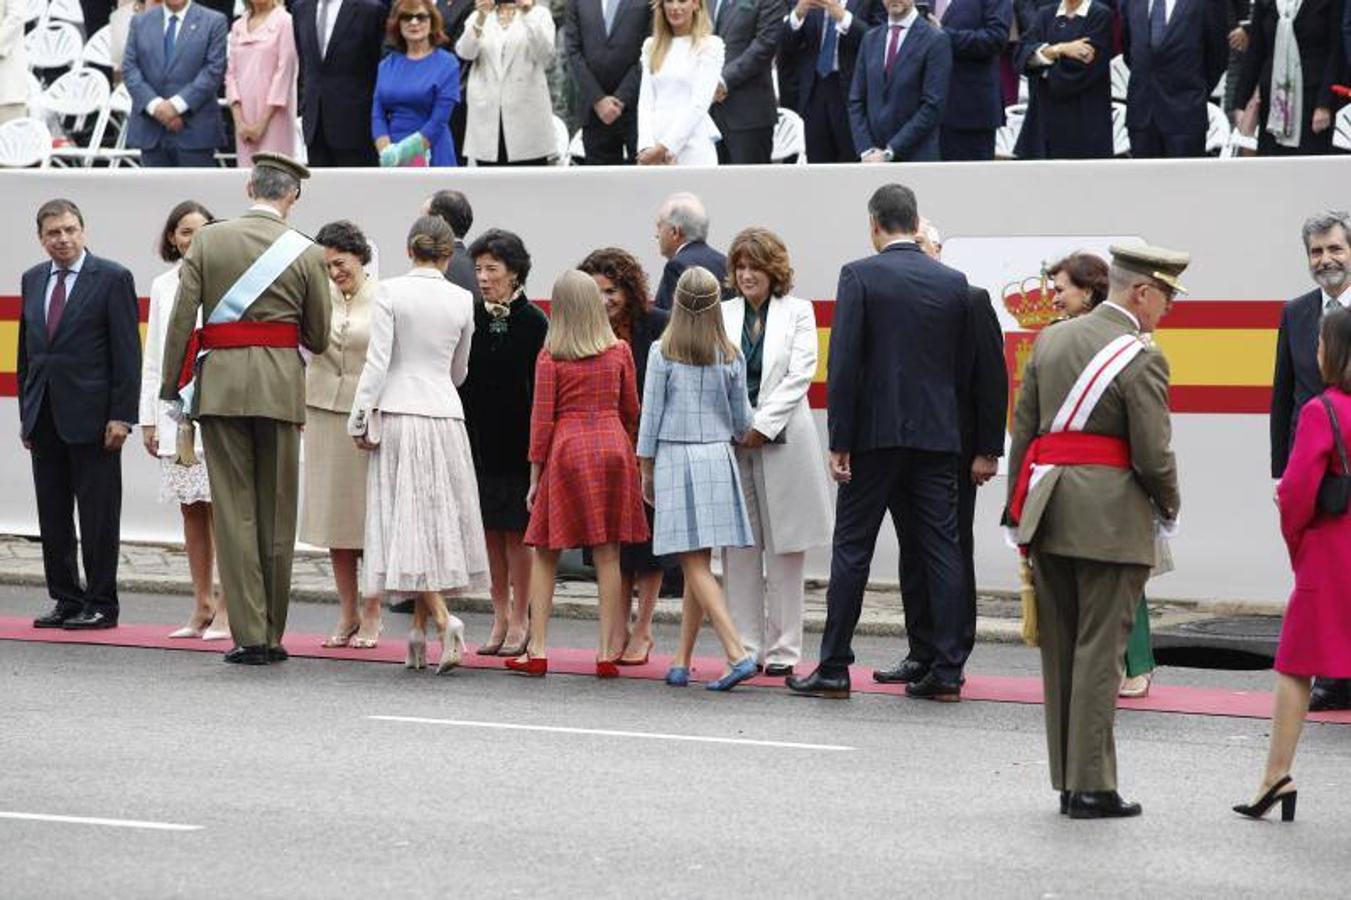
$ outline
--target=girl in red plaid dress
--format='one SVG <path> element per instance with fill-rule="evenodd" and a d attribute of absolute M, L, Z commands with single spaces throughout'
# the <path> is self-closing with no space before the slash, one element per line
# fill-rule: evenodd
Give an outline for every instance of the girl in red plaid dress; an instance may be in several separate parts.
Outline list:
<path fill-rule="evenodd" d="M 547 673 L 546 641 L 560 550 L 590 546 L 597 572 L 600 614 L 600 636 L 596 670 L 599 677 L 615 677 L 622 645 L 612 646 L 611 636 L 623 605 L 618 545 L 645 541 L 649 535 L 631 436 L 636 431 L 639 411 L 634 362 L 628 345 L 614 336 L 598 287 L 590 276 L 575 270 L 564 273 L 553 288 L 549 331 L 537 361 L 530 444 L 531 480 L 526 502 L 531 514 L 524 542 L 534 547 L 530 597 L 530 635 L 525 656 L 506 662 L 511 669 L 533 675 Z"/>

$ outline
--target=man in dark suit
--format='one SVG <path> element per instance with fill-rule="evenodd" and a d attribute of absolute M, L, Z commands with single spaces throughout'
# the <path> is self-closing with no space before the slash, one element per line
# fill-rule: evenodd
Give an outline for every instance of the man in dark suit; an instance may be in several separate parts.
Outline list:
<path fill-rule="evenodd" d="M 293 9 L 294 34 L 299 62 L 301 124 L 310 166 L 375 166 L 378 160 L 371 133 L 371 112 L 375 82 L 385 37 L 386 7 L 376 0 L 297 0 Z"/>
<path fill-rule="evenodd" d="M 964 349 L 973 342 L 972 308 L 964 275 L 926 257 L 915 242 L 919 210 L 912 190 L 890 183 L 878 189 L 868 203 L 874 256 L 845 265 L 841 272 L 829 348 L 827 406 L 831 474 L 839 484 L 825 627 L 817 670 L 807 677 L 787 679 L 790 690 L 816 696 L 847 697 L 850 689 L 848 666 L 855 660 L 850 644 L 860 613 L 878 531 L 888 510 L 899 535 L 914 541 L 924 562 L 934 654 L 926 675 L 906 685 L 907 694 L 927 699 L 958 700 L 966 652 L 961 623 L 963 576 L 957 525 L 957 466 L 962 443 L 957 380 Z"/>
<path fill-rule="evenodd" d="M 455 237 L 454 245 L 455 250 L 445 275 L 450 282 L 470 292 L 476 302 L 482 302 L 482 295 L 477 281 L 474 263 L 467 250 L 465 239 L 473 223 L 473 210 L 464 194 L 455 190 L 442 190 L 435 193 L 426 204 L 425 213 L 439 217 L 451 227 Z"/>
<path fill-rule="evenodd" d="M 437 0 L 437 9 L 441 13 L 444 23 L 444 31 L 448 39 L 447 51 L 453 53 L 455 46 L 475 11 L 475 0 Z M 469 75 L 473 65 L 473 60 L 460 59 L 460 102 L 456 104 L 451 115 L 450 126 L 455 148 L 463 147 L 466 124 L 467 106 L 464 102 Z"/>
<path fill-rule="evenodd" d="M 117 568 L 120 550 L 121 449 L 136 419 L 140 384 L 140 345 L 137 298 L 132 275 L 121 265 L 86 252 L 83 215 L 73 202 L 59 199 L 44 203 L 36 215 L 38 238 L 50 259 L 24 272 L 21 283 L 22 305 L 16 363 L 22 442 L 31 453 L 46 585 L 55 607 L 32 623 L 38 628 L 98 629 L 115 627 L 118 620 Z M 86 586 L 80 584 L 74 516 L 77 507 Z"/>
<path fill-rule="evenodd" d="M 940 26 L 951 42 L 953 58 L 952 75 L 940 133 L 940 149 L 943 160 L 990 160 L 994 158 L 995 132 L 1004 122 L 1004 109 L 999 72 L 999 61 L 1007 46 L 1013 17 L 1012 0 L 951 0 L 938 16 L 930 16 L 930 23 Z"/>
<path fill-rule="evenodd" d="M 773 134 L 777 119 L 777 101 L 774 90 L 772 67 L 779 45 L 786 11 L 785 0 L 706 0 L 716 35 L 724 40 L 725 60 L 720 83 L 715 93 L 711 114 L 723 137 L 717 144 L 719 164 L 762 164 L 770 162 L 773 146 Z"/>
<path fill-rule="evenodd" d="M 952 70 L 952 49 L 945 32 L 918 16 L 914 0 L 884 0 L 888 21 L 870 30 L 863 39 L 848 99 L 851 127 L 858 157 L 865 163 L 900 161 L 936 161 L 940 160 L 939 127 L 945 111 Z"/>
<path fill-rule="evenodd" d="M 706 243 L 709 223 L 707 212 L 699 198 L 691 193 L 677 193 L 668 197 L 659 211 L 657 221 L 657 236 L 660 252 L 667 260 L 654 300 L 654 305 L 663 310 L 671 310 L 676 285 L 681 274 L 690 266 L 701 266 L 709 270 L 722 285 L 726 276 L 726 257 Z"/>
<path fill-rule="evenodd" d="M 808 161 L 813 163 L 854 162 L 858 161 L 849 120 L 848 95 L 860 44 L 867 31 L 885 19 L 885 10 L 880 0 L 799 0 L 788 16 L 785 43 L 795 64 L 797 93 L 795 107 L 803 118 Z M 782 92 L 785 69 L 781 62 L 780 75 Z"/>
<path fill-rule="evenodd" d="M 1276 480 L 1283 475 L 1293 443 L 1299 412 L 1308 401 L 1322 392 L 1325 386 L 1318 365 L 1317 350 L 1322 317 L 1339 307 L 1351 307 L 1351 215 L 1343 211 L 1330 211 L 1308 218 L 1302 229 L 1311 275 L 1319 287 L 1288 302 L 1283 309 L 1279 328 L 1270 417 L 1271 473 Z M 1319 678 L 1315 683 L 1310 708 L 1316 710 L 1351 708 L 1351 680 Z"/>
<path fill-rule="evenodd" d="M 585 163 L 589 165 L 633 164 L 637 155 L 637 102 L 641 76 L 640 55 L 642 44 L 650 31 L 652 14 L 646 0 L 568 0 L 565 18 L 565 51 L 575 85 L 576 116 L 581 121 Z"/>
<path fill-rule="evenodd" d="M 1133 158 L 1171 158 L 1205 156 L 1209 97 L 1229 64 L 1227 9 L 1219 0 L 1124 0 L 1122 20 L 1123 56 L 1130 70 L 1127 98 L 1127 121 Z"/>

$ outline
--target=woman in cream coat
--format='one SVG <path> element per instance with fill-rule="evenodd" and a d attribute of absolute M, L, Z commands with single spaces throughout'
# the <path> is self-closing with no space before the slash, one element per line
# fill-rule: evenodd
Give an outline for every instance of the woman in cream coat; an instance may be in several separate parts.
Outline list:
<path fill-rule="evenodd" d="M 555 54 L 555 25 L 549 9 L 530 0 L 520 0 L 515 4 L 496 4 L 491 0 L 477 0 L 475 11 L 454 48 L 460 59 L 473 62 L 466 87 L 466 126 L 462 156 L 480 166 L 505 165 L 543 165 L 556 154 L 551 97 L 547 79 L 548 68 Z"/>
<path fill-rule="evenodd" d="M 831 542 L 833 527 L 833 509 L 826 474 L 826 462 L 808 400 L 808 390 L 817 370 L 818 342 L 815 316 L 811 302 L 785 294 L 791 287 L 792 271 L 785 246 L 776 235 L 762 228 L 748 228 L 737 235 L 728 251 L 729 281 L 740 294 L 723 304 L 723 317 L 728 336 L 746 358 L 748 391 L 754 411 L 752 426 L 736 452 L 756 546 L 723 550 L 723 563 L 729 609 L 749 654 L 772 676 L 788 676 L 801 657 L 805 550 Z"/>
<path fill-rule="evenodd" d="M 711 19 L 701 0 L 665 0 L 657 5 L 653 14 L 653 35 L 642 44 L 640 89 L 638 105 L 638 165 L 717 165 L 716 142 L 722 137 L 708 112 L 720 83 L 725 56 L 723 39 L 713 35 Z"/>

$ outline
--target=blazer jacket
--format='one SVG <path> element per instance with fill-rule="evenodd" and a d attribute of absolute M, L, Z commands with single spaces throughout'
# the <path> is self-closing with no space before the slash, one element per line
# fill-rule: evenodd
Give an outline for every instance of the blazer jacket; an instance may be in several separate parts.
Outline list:
<path fill-rule="evenodd" d="M 828 425 L 831 450 L 856 453 L 879 449 L 902 448 L 957 454 L 962 449 L 957 388 L 966 348 L 975 332 L 966 276 L 925 256 L 913 242 L 897 242 L 870 257 L 845 265 L 839 277 L 828 361 Z"/>
<path fill-rule="evenodd" d="M 354 402 L 356 388 L 364 366 L 370 339 L 374 299 L 378 289 L 376 279 L 368 277 L 355 295 L 346 301 L 335 285 L 332 290 L 332 306 L 329 345 L 323 352 L 313 356 L 306 369 L 306 403 L 308 407 L 349 414 Z"/>
<path fill-rule="evenodd" d="M 371 410 L 439 418 L 464 419 L 464 412 L 457 388 L 466 380 L 474 323 L 473 299 L 467 292 L 446 281 L 440 271 L 418 266 L 404 276 L 384 280 L 377 289 L 372 309 L 371 334 L 364 368 L 357 388 L 348 428 L 350 435 L 365 435 Z"/>
<path fill-rule="evenodd" d="M 196 2 L 189 5 L 180 24 L 172 57 L 167 63 L 164 58 L 165 6 L 155 6 L 132 19 L 123 60 L 123 79 L 132 98 L 132 110 L 128 125 L 127 143 L 130 147 L 149 149 L 157 148 L 171 133 L 147 111 L 148 104 L 157 97 L 166 100 L 178 95 L 188 107 L 182 115 L 183 129 L 171 137 L 175 145 L 184 149 L 206 150 L 220 147 L 224 140 L 223 122 L 217 99 L 223 85 L 227 59 L 229 23 L 223 15 Z"/>
<path fill-rule="evenodd" d="M 785 0 L 719 0 L 713 33 L 724 40 L 725 55 L 721 79 L 727 90 L 724 101 L 712 104 L 711 113 L 715 123 L 721 132 L 775 127 L 777 120 L 777 100 L 774 87 L 773 62 L 780 43 L 788 10 Z M 706 0 L 710 8 L 717 0 Z"/>
<path fill-rule="evenodd" d="M 1008 376 L 1005 362 L 1002 330 L 989 294 L 984 288 L 968 287 L 968 300 L 972 307 L 973 336 L 963 348 L 965 360 L 959 370 L 958 379 L 962 457 L 967 460 L 977 455 L 999 457 L 1004 453 L 1008 408 Z"/>
<path fill-rule="evenodd" d="M 632 325 L 630 344 L 635 363 L 637 389 L 640 401 L 644 387 L 648 359 L 652 345 L 661 339 L 670 316 L 669 312 L 652 306 Z"/>
<path fill-rule="evenodd" d="M 1282 311 L 1278 333 L 1269 425 L 1270 435 L 1271 476 L 1279 479 L 1284 473 L 1294 441 L 1298 413 L 1308 401 L 1323 391 L 1325 386 L 1317 362 L 1317 349 L 1323 311 L 1322 289 L 1316 289 L 1287 302 Z"/>
<path fill-rule="evenodd" d="M 1056 466 L 1030 490 L 1018 528 L 1018 543 L 1031 544 L 1035 551 L 1120 564 L 1155 565 L 1155 519 L 1175 520 L 1180 504 L 1176 463 L 1170 446 L 1171 427 L 1168 403 L 1169 367 L 1163 354 L 1151 347 L 1138 354 L 1111 383 L 1086 421 L 1084 432 L 1128 439 L 1132 466 L 1130 471 L 1103 466 Z M 1029 442 L 1047 431 L 1074 383 L 1097 351 L 1124 334 L 1139 334 L 1135 325 L 1122 311 L 1104 304 L 1089 314 L 1050 326 L 1039 335 L 1023 376 L 1015 416 L 1010 457 L 1009 497 Z"/>
<path fill-rule="evenodd" d="M 676 284 L 687 267 L 701 266 L 707 269 L 717 278 L 720 285 L 724 283 L 726 278 L 726 256 L 703 241 L 699 240 L 686 243 L 665 264 L 662 275 L 653 303 L 657 308 L 670 311 L 673 303 Z M 730 295 L 729 289 L 724 288 L 724 298 Z"/>
<path fill-rule="evenodd" d="M 459 56 L 475 63 L 467 81 L 465 103 L 467 107 L 466 130 L 462 158 L 497 161 L 499 149 L 499 126 L 503 131 L 509 160 L 545 158 L 556 155 L 552 102 L 546 75 L 555 51 L 555 26 L 548 8 L 534 5 L 529 12 L 517 16 L 505 30 L 494 15 L 487 16 L 480 37 L 476 32 L 472 17 L 454 49 Z"/>
<path fill-rule="evenodd" d="M 801 27 L 795 31 L 785 25 L 784 46 L 796 69 L 797 87 L 795 109 L 805 117 L 819 80 L 816 68 L 822 42 L 823 25 L 836 26 L 821 9 L 813 9 L 805 18 Z M 837 38 L 837 72 L 843 98 L 847 98 L 863 36 L 874 26 L 886 20 L 886 12 L 880 0 L 848 0 L 844 7 L 852 16 L 848 31 Z M 786 74 L 781 70 L 781 78 Z"/>
<path fill-rule="evenodd" d="M 1127 126 L 1132 129 L 1153 127 L 1163 134 L 1205 134 L 1209 123 L 1207 107 L 1210 95 L 1229 65 L 1227 9 L 1219 0 L 1177 0 L 1168 22 L 1162 43 L 1157 47 L 1152 46 L 1150 36 L 1149 0 L 1125 0 L 1122 21 L 1123 56 L 1130 70 L 1127 99 Z"/>
<path fill-rule="evenodd" d="M 885 54 L 889 33 L 886 21 L 872 29 L 864 37 L 855 69 L 849 97 L 849 117 L 856 150 L 860 155 L 872 148 L 891 148 L 895 161 L 936 161 L 940 160 L 939 127 L 946 105 L 952 70 L 952 49 L 948 36 L 923 19 L 916 18 L 898 53 L 890 76 L 885 71 Z"/>
<path fill-rule="evenodd" d="M 304 139 L 308 145 L 314 143 L 321 127 L 325 144 L 334 149 L 361 149 L 371 145 L 371 111 L 378 66 L 382 57 L 387 9 L 379 0 L 343 0 L 334 22 L 326 54 L 321 54 L 317 28 L 317 0 L 296 0 L 292 12 L 295 38 L 299 60 L 299 101 Z"/>
<path fill-rule="evenodd" d="M 951 43 L 953 59 L 952 74 L 942 124 L 950 128 L 989 130 L 996 129 L 1004 123 L 1004 108 L 999 72 L 1000 60 L 1007 46 L 1013 19 L 1012 0 L 951 0 L 940 23 Z"/>
<path fill-rule="evenodd" d="M 16 369 L 22 436 L 31 436 L 44 401 L 48 404 L 57 433 L 68 444 L 103 443 L 107 422 L 137 423 L 140 380 L 140 346 L 138 303 L 132 274 L 116 263 L 87 252 L 54 335 L 48 340 L 45 308 L 46 286 L 53 265 L 49 260 L 28 269 L 21 278 L 22 310 L 18 333 Z"/>
<path fill-rule="evenodd" d="M 713 34 L 694 46 L 686 38 L 671 46 L 659 72 L 651 72 L 650 61 L 654 39 L 645 39 L 640 54 L 641 77 L 638 110 L 638 149 L 643 150 L 660 143 L 675 157 L 677 165 L 689 164 L 693 161 L 703 162 L 721 136 L 709 111 L 724 67 L 725 49 L 722 39 Z"/>
<path fill-rule="evenodd" d="M 653 347 L 649 356 L 642 401 L 642 410 L 636 452 L 641 458 L 656 458 L 658 442 L 727 444 L 740 438 L 751 425 L 752 411 L 747 394 L 744 361 L 739 352 L 731 361 L 704 366 L 698 366 L 666 360 L 659 344 Z"/>
<path fill-rule="evenodd" d="M 24 37 L 25 16 L 28 5 L 24 0 L 0 0 L 0 104 L 26 103 L 28 91 L 27 75 L 28 71 Z"/>
<path fill-rule="evenodd" d="M 178 424 L 168 413 L 168 404 L 159 397 L 163 375 L 163 345 L 178 291 L 180 262 L 152 280 L 149 295 L 149 305 L 142 358 L 139 410 L 139 425 L 156 427 L 160 457 L 173 457 L 176 453 Z M 203 453 L 200 431 L 194 436 L 199 459 Z"/>
<path fill-rule="evenodd" d="M 618 0 L 611 29 L 607 34 L 603 13 L 603 0 L 568 0 L 565 15 L 564 41 L 567 60 L 575 85 L 575 114 L 585 125 L 594 127 L 601 124 L 593 109 L 596 102 L 606 96 L 614 96 L 636 115 L 641 75 L 639 60 L 642 44 L 651 31 L 652 11 L 646 0 Z"/>

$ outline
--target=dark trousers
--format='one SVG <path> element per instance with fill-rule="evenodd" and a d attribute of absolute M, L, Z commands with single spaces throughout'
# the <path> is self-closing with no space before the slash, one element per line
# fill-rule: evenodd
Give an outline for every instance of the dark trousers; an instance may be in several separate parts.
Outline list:
<path fill-rule="evenodd" d="M 954 635 L 939 637 L 935 635 L 923 551 L 915 537 L 915 529 L 900 528 L 901 584 L 905 625 L 908 643 L 907 658 L 930 665 L 937 657 L 936 644 L 958 642 L 963 664 L 974 648 L 977 614 L 974 563 L 974 523 L 977 489 L 970 476 L 971 457 L 963 457 L 956 473 L 958 490 L 957 507 L 957 528 L 961 554 L 962 586 L 957 612 L 951 623 L 957 630 Z"/>
<path fill-rule="evenodd" d="M 177 147 L 162 141 L 159 146 L 153 149 L 143 148 L 140 152 L 140 161 L 142 166 L 148 168 L 211 168 L 216 167 L 215 151 L 210 149 L 186 149 Z"/>
<path fill-rule="evenodd" d="M 636 112 L 626 107 L 625 112 L 612 124 L 607 125 L 589 116 L 582 130 L 582 139 L 585 155 L 582 165 L 630 165 L 635 163 L 637 154 L 637 131 Z"/>
<path fill-rule="evenodd" d="M 117 575 L 120 547 L 120 516 L 122 496 L 120 452 L 104 452 L 101 443 L 67 444 L 57 433 L 48 404 L 44 403 L 30 438 L 31 456 L 46 584 L 50 595 L 63 612 L 98 611 L 116 617 L 118 613 Z M 76 556 L 77 541 L 74 517 L 78 508 L 80 549 L 85 573 L 85 587 L 81 586 Z"/>
<path fill-rule="evenodd" d="M 917 544 L 915 554 L 926 574 L 933 639 L 933 670 L 945 680 L 958 678 L 965 659 L 959 624 L 963 578 L 957 523 L 956 454 L 894 448 L 853 454 L 851 481 L 841 486 L 838 494 L 829 586 L 827 592 L 827 620 L 821 643 L 820 668 L 826 674 L 841 674 L 855 659 L 850 645 L 859 616 L 878 533 L 884 516 L 889 510 L 899 539 L 905 534 Z"/>
<path fill-rule="evenodd" d="M 378 165 L 378 156 L 372 142 L 354 147 L 335 148 L 330 146 L 325 136 L 324 129 L 321 122 L 316 124 L 313 142 L 307 144 L 307 165 L 311 167 L 373 167 Z"/>
<path fill-rule="evenodd" d="M 505 142 L 505 126 L 499 121 L 499 137 L 498 158 L 494 160 L 487 160 L 479 159 L 475 161 L 478 167 L 526 167 L 547 165 L 549 161 L 547 157 L 511 160 L 509 158 Z"/>
<path fill-rule="evenodd" d="M 111 12 L 115 4 L 115 0 L 80 0 L 84 32 L 87 37 L 91 36 L 103 27 L 109 24 Z"/>
<path fill-rule="evenodd" d="M 1205 143 L 1206 137 L 1204 133 L 1186 134 L 1165 134 L 1151 127 L 1130 129 L 1131 157 L 1136 158 L 1179 158 L 1200 157 L 1205 155 Z"/>
<path fill-rule="evenodd" d="M 859 162 L 859 154 L 854 145 L 848 115 L 844 86 L 838 73 L 832 73 L 824 79 L 815 78 L 804 119 L 804 126 L 807 156 L 809 163 Z"/>
<path fill-rule="evenodd" d="M 940 158 L 945 161 L 989 161 L 994 159 L 995 139 L 996 129 L 968 129 L 943 126 L 940 130 Z"/>
<path fill-rule="evenodd" d="M 768 126 L 763 128 L 732 130 L 723 131 L 722 138 L 717 144 L 718 161 L 720 165 L 768 164 L 772 155 L 774 126 Z"/>

